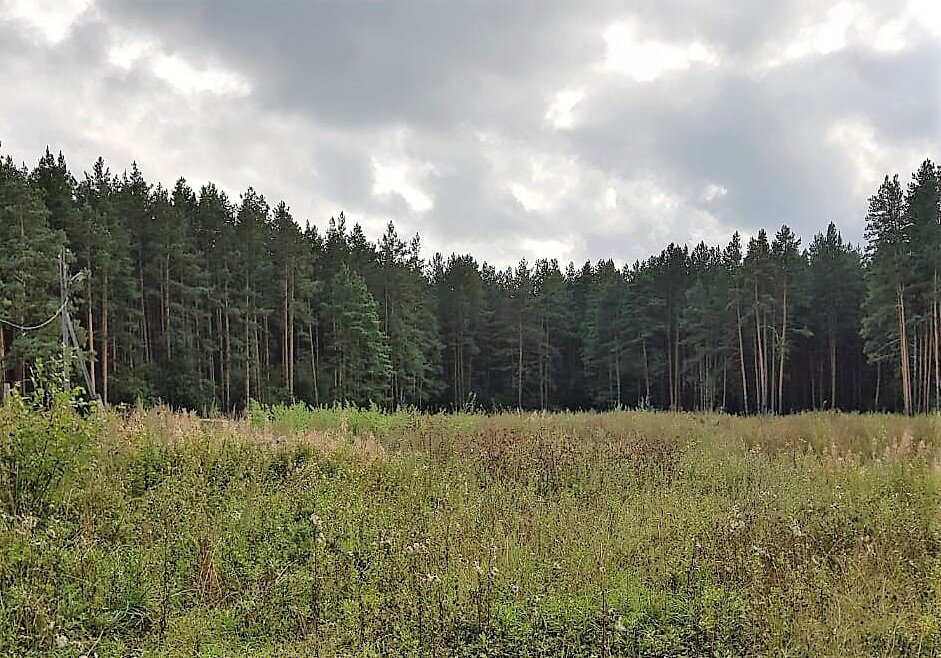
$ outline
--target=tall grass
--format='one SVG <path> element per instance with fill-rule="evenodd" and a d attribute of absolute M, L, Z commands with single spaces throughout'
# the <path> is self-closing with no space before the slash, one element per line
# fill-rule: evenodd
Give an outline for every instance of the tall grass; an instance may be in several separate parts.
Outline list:
<path fill-rule="evenodd" d="M 45 506 L 24 512 L 7 508 L 0 520 L 0 654 L 80 656 L 302 655 L 579 656 L 941 655 L 941 423 L 932 417 L 808 414 L 783 418 L 736 418 L 718 415 L 653 413 L 456 415 L 258 406 L 244 420 L 202 419 L 157 409 L 73 423 L 95 423 L 91 454 L 70 464 Z M 0 417 L 5 442 L 48 412 L 5 408 Z"/>

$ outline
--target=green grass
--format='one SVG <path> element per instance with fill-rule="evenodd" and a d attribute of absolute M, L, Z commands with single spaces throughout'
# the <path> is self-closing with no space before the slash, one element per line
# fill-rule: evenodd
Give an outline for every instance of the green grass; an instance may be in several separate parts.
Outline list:
<path fill-rule="evenodd" d="M 15 509 L 7 504 L 0 519 L 0 655 L 291 656 L 295 655 L 530 656 L 935 656 L 941 654 L 941 421 L 934 417 L 807 414 L 783 419 L 661 413 L 442 415 L 350 409 L 254 408 L 246 420 L 203 420 L 158 409 L 84 420 L 65 412 L 6 404 L 0 417 L 5 456 L 3 470 L 44 467 L 34 440 L 15 450 L 31 427 L 84 444 L 41 499 Z"/>

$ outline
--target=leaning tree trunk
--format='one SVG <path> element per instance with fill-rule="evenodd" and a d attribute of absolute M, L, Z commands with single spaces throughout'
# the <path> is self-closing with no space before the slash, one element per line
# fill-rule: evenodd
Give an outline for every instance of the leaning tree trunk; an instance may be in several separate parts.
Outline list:
<path fill-rule="evenodd" d="M 912 405 L 910 369 L 910 361 L 909 356 L 905 306 L 904 301 L 904 288 L 902 284 L 898 284 L 897 289 L 899 331 L 900 341 L 900 366 L 901 372 L 904 415 L 910 415 L 912 411 Z"/>

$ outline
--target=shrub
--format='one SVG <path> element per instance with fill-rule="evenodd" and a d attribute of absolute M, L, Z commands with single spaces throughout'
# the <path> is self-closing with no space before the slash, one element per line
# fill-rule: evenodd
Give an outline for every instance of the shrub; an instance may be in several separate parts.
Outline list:
<path fill-rule="evenodd" d="M 25 394 L 15 389 L 0 408 L 0 501 L 12 515 L 41 515 L 46 511 L 57 490 L 70 469 L 78 468 L 86 455 L 96 432 L 94 413 L 84 418 L 78 410 L 87 411 L 87 404 L 82 402 L 82 389 L 68 390 L 60 376 L 44 371 L 40 363 L 33 373 L 31 391 Z"/>

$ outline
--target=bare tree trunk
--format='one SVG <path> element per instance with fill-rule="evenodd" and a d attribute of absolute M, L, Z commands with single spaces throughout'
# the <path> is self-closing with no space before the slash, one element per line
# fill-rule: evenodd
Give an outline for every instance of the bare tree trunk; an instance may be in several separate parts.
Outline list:
<path fill-rule="evenodd" d="M 522 317 L 521 315 L 518 325 L 518 356 L 517 379 L 517 408 L 520 412 L 522 409 L 522 384 L 523 362 L 523 326 Z"/>
<path fill-rule="evenodd" d="M 246 286 L 245 295 L 245 306 L 246 310 L 244 320 L 244 365 L 245 369 L 244 396 L 244 406 L 247 411 L 251 392 L 251 373 L 250 326 L 248 310 L 248 290 Z"/>
<path fill-rule="evenodd" d="M 315 332 L 320 325 L 315 324 L 310 301 L 308 299 L 308 317 L 309 321 L 308 326 L 310 339 L 311 363 L 315 406 L 320 406 L 319 388 L 318 379 L 318 336 Z"/>
<path fill-rule="evenodd" d="M 874 400 L 874 411 L 879 411 L 879 403 L 881 383 L 881 361 L 877 363 L 877 374 L 875 391 Z"/>
<path fill-rule="evenodd" d="M 742 325 L 741 312 L 740 304 L 736 303 L 737 321 L 737 329 L 739 345 L 739 357 L 742 383 L 744 411 L 746 415 L 749 413 L 749 403 L 746 370 Z M 646 358 L 645 360 L 645 368 L 646 366 Z"/>
<path fill-rule="evenodd" d="M 228 298 L 226 293 L 224 312 L 224 346 L 223 370 L 224 382 L 224 392 L 225 406 L 227 411 L 231 411 L 231 379 L 232 371 L 231 330 L 230 314 L 228 304 Z"/>
<path fill-rule="evenodd" d="M 941 410 L 941 356 L 938 355 L 941 350 L 941 325 L 941 305 L 938 304 L 938 296 L 939 292 L 938 283 L 938 271 L 934 272 L 934 290 L 933 301 L 934 311 L 931 315 L 931 320 L 934 327 L 934 401 L 936 409 Z"/>
<path fill-rule="evenodd" d="M 912 412 L 912 404 L 910 370 L 910 363 L 906 322 L 906 316 L 904 300 L 904 288 L 902 284 L 897 285 L 898 313 L 900 344 L 900 360 L 903 395 L 903 403 L 904 413 L 909 416 Z"/>
<path fill-rule="evenodd" d="M 290 279 L 289 292 L 288 334 L 288 383 L 288 395 L 292 404 L 294 401 L 294 374 L 295 352 L 295 332 L 294 328 L 295 320 L 295 309 L 294 298 L 295 290 L 294 273 L 292 270 Z"/>
<path fill-rule="evenodd" d="M 674 383 L 676 390 L 674 396 L 675 403 L 674 405 L 674 409 L 679 409 L 681 402 L 681 393 L 682 389 L 680 377 L 680 370 L 679 363 L 680 359 L 679 344 L 679 327 L 678 323 L 675 323 L 674 332 L 674 358 L 673 362 L 674 372 Z"/>
<path fill-rule="evenodd" d="M 94 334 L 93 309 L 93 292 L 91 275 L 88 276 L 87 286 L 88 302 L 86 319 L 87 329 L 88 368 L 90 380 L 91 393 L 94 398 L 97 390 L 96 382 Z M 2 381 L 2 372 L 0 372 L 0 381 Z M 2 356 L 0 356 L 0 362 L 2 362 Z"/>
<path fill-rule="evenodd" d="M 615 359 L 616 379 L 616 392 L 617 408 L 620 409 L 622 404 L 621 395 L 621 381 L 620 358 L 620 346 L 618 342 L 616 345 Z"/>
<path fill-rule="evenodd" d="M 109 312 L 108 275 L 104 272 L 103 279 L 101 304 L 102 314 L 101 339 L 101 364 L 102 398 L 106 404 L 109 398 L 108 382 L 109 360 Z"/>
<path fill-rule="evenodd" d="M 836 342 L 833 328 L 831 326 L 829 334 L 829 346 L 830 368 L 831 381 L 830 394 L 830 408 L 833 409 L 837 408 L 836 392 L 837 374 Z"/>
<path fill-rule="evenodd" d="M 164 292 L 164 326 L 167 360 L 172 359 L 171 319 L 170 308 L 170 253 L 166 255 L 165 269 Z"/>
<path fill-rule="evenodd" d="M 766 367 L 766 355 L 763 340 L 764 327 L 761 316 L 758 289 L 756 281 L 755 286 L 755 315 L 756 337 L 756 364 L 757 370 L 756 374 L 757 400 L 758 409 L 759 413 L 764 413 L 766 409 L 767 397 L 767 380 L 765 371 Z"/>
<path fill-rule="evenodd" d="M 285 268 L 283 279 L 282 292 L 283 296 L 282 313 L 281 357 L 282 374 L 285 384 L 285 389 L 290 389 L 288 365 L 289 358 L 288 354 L 289 350 L 288 345 L 288 283 L 287 268 Z"/>
<path fill-rule="evenodd" d="M 783 293 L 783 318 L 780 345 L 780 363 L 777 392 L 778 396 L 777 405 L 778 414 L 783 413 L 783 389 L 787 342 L 787 324 L 788 320 L 787 301 L 788 286 L 785 282 Z"/>

